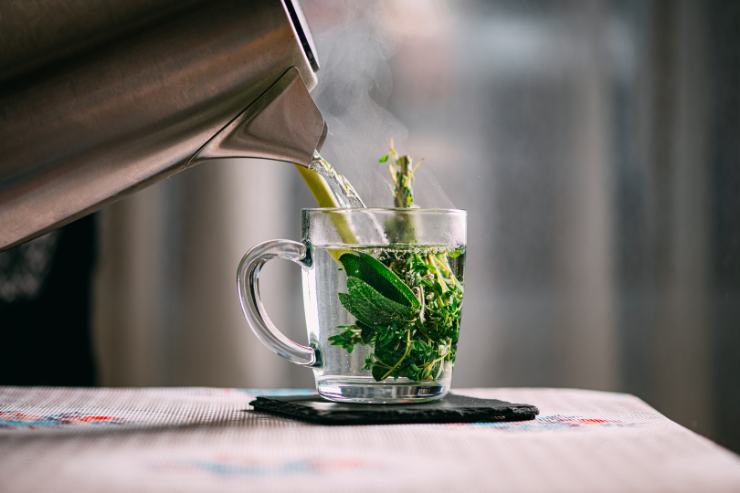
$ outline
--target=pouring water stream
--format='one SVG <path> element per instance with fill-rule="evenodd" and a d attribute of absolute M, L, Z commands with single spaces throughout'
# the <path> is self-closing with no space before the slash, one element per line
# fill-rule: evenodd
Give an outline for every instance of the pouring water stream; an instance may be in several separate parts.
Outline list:
<path fill-rule="evenodd" d="M 318 151 L 314 151 L 313 159 L 307 168 L 296 164 L 296 168 L 299 172 L 318 203 L 319 207 L 338 208 L 367 208 L 356 190 L 346 177 L 339 172 L 326 160 L 320 155 Z M 338 234 L 346 244 L 355 244 L 359 243 L 352 226 L 344 216 L 337 215 L 334 219 Z M 385 238 L 383 228 L 373 220 L 376 241 Z"/>
<path fill-rule="evenodd" d="M 350 182 L 316 151 L 314 151 L 313 159 L 309 164 L 309 169 L 322 177 L 326 183 L 336 203 L 335 207 L 342 208 L 365 208 L 366 206 L 355 189 Z M 323 204 L 318 205 L 325 207 Z"/>

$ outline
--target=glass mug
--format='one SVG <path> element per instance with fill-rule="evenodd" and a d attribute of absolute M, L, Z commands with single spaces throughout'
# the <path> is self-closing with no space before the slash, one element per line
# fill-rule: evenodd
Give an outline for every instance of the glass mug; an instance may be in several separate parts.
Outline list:
<path fill-rule="evenodd" d="M 466 236 L 466 211 L 441 209 L 314 208 L 302 210 L 302 242 L 274 240 L 256 245 L 243 256 L 237 271 L 237 283 L 241 306 L 248 323 L 260 341 L 277 354 L 294 363 L 312 368 L 318 393 L 326 399 L 339 402 L 374 403 L 404 403 L 429 401 L 443 397 L 450 389 L 452 368 L 455 360 L 461 317 Z M 259 293 L 259 275 L 263 264 L 276 257 L 299 263 L 303 272 L 303 297 L 309 347 L 292 341 L 276 328 L 267 315 Z"/>

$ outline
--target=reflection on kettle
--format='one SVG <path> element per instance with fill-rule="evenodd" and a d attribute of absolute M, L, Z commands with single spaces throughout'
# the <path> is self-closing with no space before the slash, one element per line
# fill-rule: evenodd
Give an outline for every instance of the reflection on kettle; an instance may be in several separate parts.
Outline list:
<path fill-rule="evenodd" d="M 5 249 L 83 215 L 125 193 L 172 174 L 205 159 L 227 157 L 259 157 L 308 165 L 314 150 L 320 147 L 326 132 L 324 121 L 309 94 L 317 82 L 318 59 L 308 28 L 297 0 L 220 1 L 216 2 L 159 0 L 154 6 L 124 1 L 105 10 L 51 9 L 41 3 L 4 6 L 7 15 L 0 16 L 0 128 L 0 249 Z"/>

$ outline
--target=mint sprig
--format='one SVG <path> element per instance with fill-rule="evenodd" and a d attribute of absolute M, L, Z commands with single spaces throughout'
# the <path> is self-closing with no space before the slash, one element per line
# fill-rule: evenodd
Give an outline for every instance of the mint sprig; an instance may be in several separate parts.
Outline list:
<path fill-rule="evenodd" d="M 357 250 L 342 254 L 339 260 L 347 276 L 347 293 L 338 293 L 339 302 L 356 320 L 354 324 L 338 326 L 344 331 L 329 338 L 330 344 L 343 348 L 351 353 L 358 344 L 372 348 L 365 362 L 365 367 L 377 381 L 393 378 L 405 377 L 415 381 L 432 381 L 441 377 L 446 363 L 454 363 L 459 333 L 462 305 L 463 287 L 450 266 L 450 260 L 461 255 L 463 250 L 434 247 L 414 246 L 416 234 L 412 215 L 398 215 L 389 219 L 386 228 L 390 245 L 379 249 L 378 258 Z M 391 144 L 390 152 L 379 159 L 380 163 L 387 164 L 394 187 L 394 205 L 398 208 L 413 208 L 413 174 L 417 167 L 409 156 L 399 156 Z"/>

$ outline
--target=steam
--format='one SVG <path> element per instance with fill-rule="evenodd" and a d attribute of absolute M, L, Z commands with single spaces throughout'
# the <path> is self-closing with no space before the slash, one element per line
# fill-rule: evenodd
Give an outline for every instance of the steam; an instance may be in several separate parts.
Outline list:
<path fill-rule="evenodd" d="M 394 139 L 398 150 L 418 158 L 423 156 L 407 146 L 408 129 L 389 109 L 393 86 L 393 76 L 390 61 L 402 41 L 403 34 L 390 28 L 382 4 L 375 2 L 347 2 L 329 4 L 337 7 L 321 13 L 324 22 L 331 22 L 327 28 L 314 30 L 321 66 L 318 85 L 313 95 L 328 125 L 329 133 L 320 153 L 352 182 L 367 206 L 391 206 L 392 196 L 386 168 L 377 162 L 377 158 L 387 152 L 390 139 Z M 416 189 L 422 206 L 448 207 L 450 203 L 432 175 L 427 162 L 418 176 Z"/>

